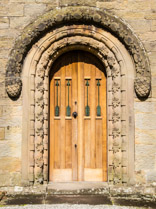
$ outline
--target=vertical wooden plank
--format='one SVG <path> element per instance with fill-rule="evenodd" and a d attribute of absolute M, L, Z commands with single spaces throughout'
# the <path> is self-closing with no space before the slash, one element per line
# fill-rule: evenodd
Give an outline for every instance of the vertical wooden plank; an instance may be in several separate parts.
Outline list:
<path fill-rule="evenodd" d="M 102 114 L 102 123 L 103 137 L 102 138 L 103 142 L 102 140 L 103 154 L 102 158 L 103 166 L 103 181 L 107 181 L 107 112 L 106 95 L 106 78 L 104 74 L 105 73 L 102 73 L 101 88 L 101 98 Z"/>
<path fill-rule="evenodd" d="M 91 125 L 90 127 L 91 123 L 91 120 L 89 119 L 85 119 L 84 122 L 84 159 L 85 163 L 84 167 L 86 168 L 90 168 L 91 166 Z"/>
<path fill-rule="evenodd" d="M 52 181 L 53 181 L 52 175 L 54 166 L 54 80 L 53 78 L 50 82 L 50 152 L 49 167 L 50 167 L 49 174 L 49 180 Z"/>
<path fill-rule="evenodd" d="M 103 131 L 102 122 L 102 115 L 101 113 L 101 118 L 97 119 L 96 120 L 96 168 L 102 168 L 102 159 L 103 149 L 102 145 L 103 147 L 102 141 L 103 143 L 102 138 Z M 99 79 L 103 78 L 101 77 L 102 75 L 102 73 L 98 67 L 96 67 L 96 82 L 97 84 L 97 79 Z M 95 95 L 96 101 L 96 108 L 98 105 L 98 88 L 96 84 L 96 97 Z M 102 112 L 101 99 L 101 89 L 100 90 L 100 102 L 101 110 Z M 100 82 L 101 84 L 101 80 L 100 80 Z M 101 88 L 101 86 L 99 87 Z"/>
<path fill-rule="evenodd" d="M 78 167 L 78 150 L 77 152 L 78 146 L 78 140 L 77 119 L 72 117 L 72 171 L 73 181 L 77 181 L 78 179 L 78 171 L 77 173 Z M 72 109 L 73 113 L 74 111 L 76 112 L 78 111 L 77 104 L 78 103 L 77 92 L 78 85 L 77 81 L 78 65 L 77 60 L 78 62 L 77 56 L 78 56 L 76 52 L 72 55 L 70 52 L 70 56 L 72 57 L 72 90 Z"/>
<path fill-rule="evenodd" d="M 65 105 L 65 97 L 66 99 L 65 90 L 65 72 L 66 68 L 64 65 L 61 69 L 61 77 L 60 92 L 61 90 L 60 95 L 61 95 L 60 108 L 60 121 L 61 119 L 60 124 L 61 122 L 60 126 L 61 134 L 59 139 L 60 141 L 60 168 L 65 168 L 65 108 L 66 110 Z M 66 59 L 66 55 L 62 60 L 62 64 L 64 63 L 64 59 Z"/>
<path fill-rule="evenodd" d="M 90 109 L 90 115 L 86 117 L 85 115 L 84 126 L 84 159 L 85 163 L 84 167 L 87 168 L 91 168 L 91 136 L 91 121 L 92 109 L 91 105 L 93 98 L 91 97 L 92 93 L 91 94 L 92 88 L 92 80 L 91 75 L 92 65 L 90 63 L 90 55 L 86 52 L 85 51 L 83 57 L 84 65 L 84 86 L 85 92 L 84 90 L 85 103 L 84 112 L 86 116 L 85 109 L 86 105 L 87 107 L 87 97 L 88 99 L 88 105 Z M 86 87 L 87 78 L 89 83 L 88 90 L 88 97 L 87 94 L 87 85 Z"/>
<path fill-rule="evenodd" d="M 82 60 L 83 53 L 82 55 L 79 51 L 78 53 L 78 181 L 83 181 L 84 179 L 84 141 L 83 143 L 84 135 L 84 110 L 83 112 L 84 106 L 84 63 L 80 60 Z"/>
<path fill-rule="evenodd" d="M 72 133 L 71 129 L 72 125 L 72 120 L 70 119 L 71 120 L 66 120 L 66 148 L 65 152 L 66 150 L 65 161 L 66 161 L 65 164 L 65 168 L 72 168 Z"/>
<path fill-rule="evenodd" d="M 99 78 L 99 80 L 102 76 L 102 73 L 100 69 L 97 67 L 96 68 L 96 79 Z"/>
<path fill-rule="evenodd" d="M 53 69 L 54 67 L 53 72 L 55 72 L 54 77 L 54 78 L 62 76 L 61 75 L 61 63 L 62 57 L 60 57 L 60 59 L 55 62 L 57 63 L 54 63 Z"/>
<path fill-rule="evenodd" d="M 66 57 L 66 63 L 68 63 L 68 66 L 66 66 L 66 77 L 72 77 L 72 52 L 69 52 Z"/>
<path fill-rule="evenodd" d="M 66 130 L 66 134 L 65 137 L 66 143 L 65 148 L 66 146 L 65 153 L 65 167 L 67 168 L 71 168 L 72 170 L 72 127 L 71 129 L 72 125 L 72 119 L 66 119 L 65 126 Z M 69 53 L 66 57 L 66 61 L 68 65 L 66 65 L 66 70 L 65 75 L 66 73 L 66 78 L 68 77 L 68 78 L 72 76 L 72 71 L 71 56 L 69 56 Z M 71 99 L 72 99 L 71 97 L 72 81 L 70 78 L 69 82 L 70 80 L 69 93 L 69 104 L 70 108 L 72 106 L 71 103 Z M 66 79 L 66 108 L 68 105 L 68 88 L 67 84 L 68 80 Z M 72 110 L 71 108 L 71 112 L 72 114 Z"/>
<path fill-rule="evenodd" d="M 96 168 L 102 168 L 102 120 L 100 119 L 96 119 Z"/>
<path fill-rule="evenodd" d="M 91 62 L 90 57 L 88 52 L 80 52 L 81 56 L 81 59 L 84 63 L 84 78 L 90 78 L 91 74 L 91 63 L 90 65 Z"/>
<path fill-rule="evenodd" d="M 59 169 L 60 167 L 60 133 L 59 135 L 60 131 L 60 120 L 55 119 L 54 126 L 54 133 L 55 131 L 54 140 L 54 148 L 55 152 L 54 153 L 54 167 L 55 169 Z"/>
<path fill-rule="evenodd" d="M 95 126 L 96 110 L 96 82 L 95 77 L 96 73 L 96 69 L 94 65 L 91 65 L 91 73 L 90 90 L 90 98 L 93 98 L 90 101 L 90 106 L 91 112 L 90 110 L 91 122 L 91 130 L 90 128 L 91 136 L 91 140 L 90 138 L 91 142 L 90 144 L 91 146 L 90 145 L 91 155 L 91 168 L 95 168 L 95 155 L 96 151 L 95 146 Z"/>

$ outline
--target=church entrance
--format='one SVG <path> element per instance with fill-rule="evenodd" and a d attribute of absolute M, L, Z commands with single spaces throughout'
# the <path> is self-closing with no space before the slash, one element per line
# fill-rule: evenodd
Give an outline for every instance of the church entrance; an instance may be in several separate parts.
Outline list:
<path fill-rule="evenodd" d="M 53 182 L 89 181 L 101 181 L 99 182 L 107 181 L 107 133 L 106 116 L 107 118 L 106 109 L 106 77 L 103 65 L 100 62 L 94 55 L 84 51 L 71 51 L 62 55 L 57 59 L 52 67 L 50 78 L 50 145 L 49 168 L 49 180 Z"/>

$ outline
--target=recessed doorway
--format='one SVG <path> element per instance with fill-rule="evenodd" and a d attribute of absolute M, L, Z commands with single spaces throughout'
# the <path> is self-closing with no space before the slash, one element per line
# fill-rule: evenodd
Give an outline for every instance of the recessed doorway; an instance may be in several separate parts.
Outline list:
<path fill-rule="evenodd" d="M 62 55 L 57 59 L 52 67 L 50 78 L 50 146 L 49 169 L 49 181 L 54 182 L 90 181 L 101 181 L 99 182 L 107 181 L 107 127 L 106 123 L 107 119 L 106 102 L 106 76 L 104 67 L 94 55 L 84 51 L 71 51 Z"/>

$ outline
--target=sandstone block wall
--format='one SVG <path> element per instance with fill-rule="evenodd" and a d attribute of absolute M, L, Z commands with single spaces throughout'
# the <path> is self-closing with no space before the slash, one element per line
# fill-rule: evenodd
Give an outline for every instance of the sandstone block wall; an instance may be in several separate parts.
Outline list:
<path fill-rule="evenodd" d="M 15 40 L 20 34 L 25 26 L 32 22 L 40 15 L 51 9 L 64 6 L 73 5 L 85 5 L 104 9 L 121 18 L 129 25 L 134 32 L 141 40 L 145 48 L 149 58 L 151 68 L 152 82 L 152 89 L 149 98 L 145 101 L 141 101 L 135 97 L 135 106 L 134 104 L 135 112 L 135 162 L 136 182 L 141 184 L 144 183 L 148 183 L 156 181 L 156 103 L 156 0 L 79 0 L 1 0 L 0 3 L 0 186 L 19 185 L 21 184 L 20 177 L 21 179 L 21 153 L 22 131 L 22 105 L 22 95 L 16 102 L 9 99 L 5 91 L 5 77 L 6 65 L 9 58 L 9 53 L 13 46 Z"/>

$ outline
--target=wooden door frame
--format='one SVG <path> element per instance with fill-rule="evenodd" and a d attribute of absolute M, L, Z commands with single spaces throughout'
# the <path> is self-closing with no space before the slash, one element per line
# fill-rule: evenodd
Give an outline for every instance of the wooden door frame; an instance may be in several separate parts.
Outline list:
<path fill-rule="evenodd" d="M 38 48 L 34 45 L 27 56 L 24 64 L 22 77 L 23 81 L 23 111 L 23 125 L 23 156 L 22 158 L 25 163 L 23 163 L 23 182 L 28 181 L 31 183 L 35 182 L 37 183 L 48 182 L 48 135 L 49 127 L 48 122 L 49 94 L 49 72 L 54 61 L 62 54 L 71 50 L 83 50 L 88 51 L 98 57 L 105 67 L 107 74 L 107 111 L 108 117 L 107 121 L 108 133 L 107 137 L 108 143 L 108 182 L 111 184 L 120 184 L 133 182 L 134 178 L 134 124 L 133 103 L 134 95 L 133 91 L 135 67 L 130 55 L 126 49 L 119 40 L 109 33 L 99 28 L 96 29 L 96 34 L 91 32 L 95 30 L 95 26 L 90 26 L 90 28 L 84 25 L 80 25 L 75 28 L 75 25 L 73 25 L 64 27 L 64 31 L 72 35 L 66 39 L 62 33 L 61 28 L 51 32 L 41 39 L 38 43 Z M 57 33 L 57 38 L 54 43 L 52 37 L 56 36 Z M 80 30 L 83 35 L 82 37 L 80 34 Z"/>

